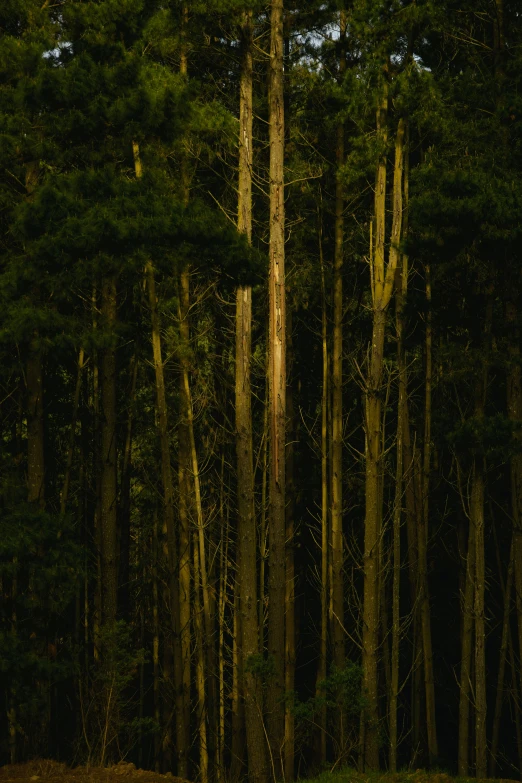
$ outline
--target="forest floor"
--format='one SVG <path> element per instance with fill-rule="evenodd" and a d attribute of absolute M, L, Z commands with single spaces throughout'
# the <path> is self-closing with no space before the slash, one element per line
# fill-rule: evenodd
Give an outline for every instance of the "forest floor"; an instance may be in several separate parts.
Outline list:
<path fill-rule="evenodd" d="M 72 769 L 61 763 L 50 760 L 36 760 L 25 763 L 0 767 L 0 783 L 30 783 L 30 781 L 42 781 L 42 783 L 188 783 L 181 778 L 176 777 L 169 773 L 165 775 L 136 768 L 132 763 L 123 762 L 107 768 L 81 766 Z M 361 774 L 351 769 L 331 773 L 327 772 L 312 780 L 304 781 L 299 783 L 477 783 L 476 779 L 455 778 L 443 772 L 428 772 L 421 770 L 400 772 L 392 774 L 386 773 Z M 488 783 L 515 783 L 511 779 L 488 779 Z"/>
<path fill-rule="evenodd" d="M 0 767 L 0 783 L 29 783 L 33 781 L 40 781 L 44 783 L 188 783 L 181 778 L 168 774 L 164 775 L 150 771 L 138 769 L 131 763 L 121 762 L 116 765 L 104 768 L 80 766 L 71 769 L 64 764 L 51 760 L 34 760 L 23 764 L 7 765 Z"/>

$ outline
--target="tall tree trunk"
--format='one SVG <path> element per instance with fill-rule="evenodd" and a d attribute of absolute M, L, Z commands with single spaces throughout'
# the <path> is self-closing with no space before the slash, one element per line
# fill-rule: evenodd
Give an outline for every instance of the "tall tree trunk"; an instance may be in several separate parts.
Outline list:
<path fill-rule="evenodd" d="M 103 349 L 101 359 L 101 499 L 101 542 L 102 546 L 101 561 L 102 585 L 102 623 L 110 625 L 115 621 L 117 613 L 118 557 L 117 546 L 117 468 L 116 445 L 116 354 L 114 345 L 117 310 L 116 277 L 103 277 L 101 291 L 101 313 L 103 325 L 107 331 L 109 344 Z"/>
<path fill-rule="evenodd" d="M 486 690 L 485 631 L 484 602 L 485 588 L 484 516 L 484 482 L 483 459 L 482 455 L 478 455 L 475 460 L 473 472 L 471 495 L 471 522 L 475 529 L 475 574 L 474 607 L 473 611 L 475 624 L 475 743 L 476 777 L 482 779 L 487 777 L 486 710 L 487 705 Z M 482 407 L 481 416 L 484 416 Z"/>
<path fill-rule="evenodd" d="M 431 281 L 429 265 L 426 265 L 426 292 L 427 304 L 425 350 L 426 357 L 425 376 L 425 397 L 424 444 L 422 470 L 422 509 L 420 509 L 418 529 L 418 568 L 420 613 L 422 634 L 423 662 L 425 686 L 426 718 L 429 763 L 433 766 L 438 756 L 438 748 L 435 711 L 435 693 L 433 669 L 433 659 L 427 561 L 427 551 L 429 520 L 429 501 L 431 458 L 432 381 L 432 337 L 431 314 Z"/>
<path fill-rule="evenodd" d="M 205 685 L 205 673 L 206 667 L 204 633 L 204 609 L 201 603 L 201 596 L 203 584 L 203 576 L 200 569 L 200 551 L 197 532 L 195 532 L 193 546 L 194 568 L 194 581 L 195 595 L 194 608 L 195 612 L 194 619 L 196 658 L 196 686 L 198 702 L 197 721 L 199 740 L 199 778 L 202 783 L 208 783 L 209 777 L 209 760 L 207 722 L 208 718 Z"/>
<path fill-rule="evenodd" d="M 404 480 L 404 435 L 406 419 L 407 391 L 407 369 L 404 342 L 404 311 L 408 281 L 408 257 L 403 253 L 402 262 L 397 268 L 396 295 L 396 322 L 398 377 L 399 392 L 398 397 L 396 452 L 397 453 L 393 525 L 392 608 L 391 681 L 389 704 L 389 768 L 391 772 L 397 772 L 397 704 L 399 692 L 400 624 L 400 586 L 401 564 L 401 527 Z M 404 182 L 405 206 L 407 210 L 408 175 L 407 154 L 407 141 L 405 147 Z M 406 211 L 403 219 L 406 224 Z"/>
<path fill-rule="evenodd" d="M 183 715 L 184 734 L 178 738 L 179 742 L 177 746 L 178 773 L 180 777 L 188 778 L 189 768 L 190 730 L 191 656 L 191 546 L 190 517 L 189 513 L 192 503 L 190 456 L 186 390 L 185 376 L 189 371 L 189 361 L 188 356 L 190 335 L 189 330 L 189 270 L 182 270 L 180 282 L 180 307 L 179 318 L 181 371 L 179 392 L 180 406 L 180 415 L 178 425 L 178 476 L 179 498 L 179 610 L 180 638 L 181 642 Z"/>
<path fill-rule="evenodd" d="M 342 455 L 343 445 L 343 307 L 344 215 L 344 198 L 343 185 L 339 175 L 336 180 L 335 203 L 335 245 L 333 271 L 333 334 L 332 357 L 332 433 L 331 440 L 332 458 L 331 473 L 332 477 L 331 498 L 332 572 L 332 643 L 333 663 L 337 669 L 345 669 L 344 594 L 343 498 L 342 494 L 343 462 Z M 346 69 L 346 13 L 343 9 L 340 13 L 340 48 L 339 81 L 342 82 Z M 344 123 L 339 121 L 336 131 L 336 164 L 339 173 L 344 163 Z M 335 731 L 340 756 L 344 751 L 344 718 L 342 706 L 340 703 L 335 711 L 337 717 Z"/>
<path fill-rule="evenodd" d="M 120 556 L 119 579 L 119 608 L 120 616 L 128 622 L 130 618 L 130 557 L 131 535 L 131 483 L 132 463 L 133 427 L 135 415 L 136 391 L 138 369 L 139 363 L 135 353 L 131 360 L 129 369 L 131 378 L 128 402 L 128 408 L 125 441 L 122 461 L 120 495 L 119 534 L 120 543 L 119 548 Z"/>
<path fill-rule="evenodd" d="M 514 564 L 514 541 L 512 536 L 509 562 L 505 584 L 502 572 L 502 564 L 497 542 L 497 559 L 499 571 L 499 579 L 502 589 L 504 602 L 501 640 L 499 654 L 499 661 L 495 704 L 492 733 L 491 749 L 489 763 L 489 777 L 495 777 L 497 769 L 497 763 L 503 702 L 504 698 L 505 671 L 508 646 L 511 609 L 511 599 Z"/>
<path fill-rule="evenodd" d="M 514 436 L 517 442 L 521 440 L 518 426 L 522 420 L 522 373 L 520 361 L 520 332 L 518 324 L 517 295 L 520 289 L 519 277 L 506 298 L 506 318 L 508 341 L 507 400 L 508 416 L 514 430 Z M 513 522 L 515 599 L 518 629 L 518 643 L 519 655 L 522 655 L 522 454 L 519 450 L 511 456 L 510 467 L 511 491 L 511 510 Z"/>
<path fill-rule="evenodd" d="M 163 526 L 166 531 L 167 539 L 168 574 L 170 617 L 172 644 L 175 705 L 176 751 L 178 759 L 183 756 L 186 734 L 184 702 L 184 694 L 182 688 L 182 661 L 179 628 L 179 587 L 177 565 L 174 501 L 174 486 L 170 456 L 170 446 L 168 426 L 168 415 L 161 343 L 161 335 L 156 293 L 154 269 L 150 260 L 145 268 L 151 318 L 153 358 L 155 374 L 156 398 L 161 454 L 161 469 L 164 507 L 163 512 Z"/>
<path fill-rule="evenodd" d="M 172 646 L 175 705 L 174 713 L 175 719 L 177 758 L 183 759 L 186 746 L 186 711 L 184 707 L 184 692 L 182 686 L 182 654 L 179 627 L 179 574 L 177 570 L 178 560 L 176 545 L 174 499 L 174 484 L 171 465 L 166 392 L 162 354 L 160 320 L 158 311 L 154 269 L 150 259 L 145 266 L 145 277 L 148 294 L 151 320 L 151 337 L 155 378 L 157 415 L 161 454 L 161 469 L 163 492 L 163 527 L 166 532 L 167 548 L 169 599 Z M 142 167 L 138 143 L 133 142 L 133 150 L 136 178 L 140 179 L 142 175 Z"/>
<path fill-rule="evenodd" d="M 284 669 L 285 615 L 284 609 L 285 593 L 285 442 L 286 420 L 286 336 L 285 280 L 284 153 L 283 20 L 283 0 L 271 0 L 270 88 L 269 92 L 270 198 L 269 285 L 269 407 L 270 435 L 269 516 L 269 582 L 268 653 L 274 666 L 267 690 L 268 729 L 272 756 L 278 778 L 281 770 L 280 762 L 284 743 L 284 711 L 283 698 L 285 681 Z"/>
<path fill-rule="evenodd" d="M 293 365 L 293 339 L 292 334 L 293 326 L 292 309 L 290 305 L 286 310 L 287 316 L 286 324 L 287 332 L 287 387 L 286 402 L 287 424 L 286 467 L 286 495 L 287 499 L 285 513 L 286 525 L 285 632 L 285 728 L 284 751 L 284 783 L 292 783 L 294 776 L 295 750 L 295 719 L 293 694 L 295 685 L 296 647 L 295 603 L 294 523 L 295 507 L 294 461 L 296 434 L 296 426 L 294 412 L 293 382 L 291 377 Z"/>
<path fill-rule="evenodd" d="M 475 707 L 475 746 L 476 778 L 487 778 L 487 742 L 486 719 L 487 706 L 485 632 L 485 547 L 484 524 L 484 456 L 482 448 L 474 456 L 470 506 L 471 522 L 475 529 L 475 570 L 473 611 L 475 624 L 475 681 L 474 685 Z M 493 308 L 491 296 L 488 292 L 484 329 L 481 364 L 475 390 L 475 419 L 480 432 L 483 428 L 488 380 L 488 355 L 490 348 L 490 337 Z"/>
<path fill-rule="evenodd" d="M 321 276 L 322 308 L 322 386 L 321 409 L 321 629 L 316 689 L 316 697 L 325 701 L 325 694 L 322 685 L 326 681 L 327 671 L 328 631 L 329 603 L 328 599 L 329 591 L 328 579 L 329 571 L 329 547 L 330 535 L 328 521 L 328 504 L 329 500 L 328 483 L 328 393 L 329 367 L 328 344 L 328 330 L 322 234 L 320 224 L 319 231 L 319 245 Z M 326 761 L 327 745 L 327 710 L 326 703 L 322 703 L 318 717 L 319 735 L 319 765 L 322 767 Z"/>
<path fill-rule="evenodd" d="M 255 516 L 251 399 L 252 323 L 252 286 L 239 286 L 236 297 L 236 356 L 235 389 L 238 520 L 240 583 L 241 643 L 243 663 L 243 686 L 249 778 L 255 783 L 267 783 L 268 772 L 263 722 L 263 701 L 261 680 L 249 663 L 259 656 L 258 588 L 257 577 L 257 541 Z M 242 31 L 243 54 L 240 87 L 240 112 L 238 230 L 246 235 L 250 243 L 252 230 L 252 96 L 253 48 L 252 11 L 246 11 L 243 16 Z"/>
<path fill-rule="evenodd" d="M 386 181 L 387 165 L 386 152 L 382 152 L 377 171 L 375 197 L 375 246 L 370 263 L 373 316 L 372 338 L 366 387 L 366 444 L 365 525 L 363 565 L 364 575 L 362 650 L 363 686 L 367 704 L 362 719 L 362 730 L 364 763 L 367 770 L 378 770 L 379 763 L 378 718 L 379 575 L 382 510 L 381 476 L 382 468 L 382 408 L 381 395 L 382 387 L 386 314 L 393 290 L 395 275 L 400 253 L 399 248 L 402 226 L 403 186 L 403 167 L 405 123 L 403 117 L 399 121 L 396 139 L 393 190 L 392 228 L 388 264 L 385 260 L 386 210 Z M 385 151 L 387 141 L 388 89 L 384 80 L 382 99 L 377 112 L 377 133 Z"/>
<path fill-rule="evenodd" d="M 466 576 L 464 593 L 461 598 L 462 608 L 461 653 L 459 708 L 458 757 L 458 775 L 466 778 L 468 774 L 469 752 L 469 720 L 471 681 L 471 667 L 473 628 L 473 598 L 475 574 L 475 559 L 476 555 L 475 534 L 475 527 L 470 518 L 466 567 Z"/>

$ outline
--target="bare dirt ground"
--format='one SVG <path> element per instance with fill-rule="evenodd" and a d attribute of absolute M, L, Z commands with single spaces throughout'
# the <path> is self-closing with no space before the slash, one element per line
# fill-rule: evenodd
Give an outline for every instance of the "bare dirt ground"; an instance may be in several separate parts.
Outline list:
<path fill-rule="evenodd" d="M 105 768 L 93 767 L 78 767 L 71 769 L 64 764 L 50 760 L 36 760 L 22 764 L 7 765 L 0 768 L 0 783 L 27 783 L 41 781 L 41 783 L 189 783 L 181 778 L 169 774 L 163 775 L 150 771 L 136 769 L 133 763 L 121 762 L 114 766 Z"/>

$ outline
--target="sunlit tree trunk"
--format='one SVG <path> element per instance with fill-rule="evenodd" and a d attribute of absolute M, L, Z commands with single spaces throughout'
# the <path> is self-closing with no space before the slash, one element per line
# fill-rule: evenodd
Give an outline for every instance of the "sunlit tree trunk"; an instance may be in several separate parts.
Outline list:
<path fill-rule="evenodd" d="M 373 325 L 366 388 L 365 430 L 366 434 L 365 528 L 363 561 L 364 579 L 362 645 L 363 688 L 367 704 L 362 719 L 362 730 L 364 766 L 368 770 L 375 770 L 379 768 L 378 708 L 379 581 L 380 545 L 382 513 L 381 474 L 382 470 L 382 406 L 381 395 L 383 379 L 384 344 L 387 310 L 392 295 L 396 270 L 400 254 L 399 246 L 401 238 L 403 198 L 403 168 L 405 121 L 400 118 L 396 136 L 393 187 L 392 228 L 388 264 L 385 259 L 386 217 L 386 185 L 387 163 L 386 147 L 388 135 L 388 89 L 385 81 L 382 86 L 382 97 L 377 112 L 377 132 L 383 151 L 378 164 L 375 193 L 375 244 L 370 261 Z"/>
<path fill-rule="evenodd" d="M 397 420 L 395 493 L 393 515 L 393 553 L 392 576 L 392 625 L 390 689 L 389 702 L 389 770 L 396 773 L 397 767 L 397 705 L 399 690 L 400 629 L 400 587 L 401 565 L 401 531 L 404 479 L 404 434 L 406 421 L 407 389 L 407 369 L 404 342 L 404 311 L 406 300 L 408 281 L 408 257 L 403 253 L 397 268 L 396 289 L 396 322 L 398 381 L 398 397 Z M 407 223 L 408 193 L 408 146 L 406 138 L 405 143 L 404 174 L 404 199 L 403 232 L 406 233 Z"/>
<path fill-rule="evenodd" d="M 286 334 L 285 282 L 284 151 L 283 23 L 283 0 L 271 0 L 271 27 L 269 103 L 270 185 L 269 293 L 269 419 L 270 441 L 269 492 L 269 582 L 268 653 L 274 665 L 267 690 L 268 729 L 271 751 L 278 778 L 280 774 L 284 741 L 284 711 L 283 698 L 285 683 L 284 668 L 285 618 L 285 465 L 286 399 Z"/>
<path fill-rule="evenodd" d="M 254 487 L 251 394 L 252 328 L 252 286 L 239 286 L 236 296 L 236 358 L 235 381 L 237 480 L 240 605 L 241 621 L 240 625 L 243 666 L 243 686 L 249 778 L 255 783 L 266 783 L 268 776 L 266 745 L 263 726 L 263 706 L 262 683 L 249 664 L 259 653 L 259 633 L 257 559 L 257 538 L 254 499 Z M 252 11 L 244 12 L 242 27 L 243 54 L 240 87 L 240 117 L 238 207 L 238 230 L 246 235 L 250 243 L 252 231 L 252 68 Z"/>

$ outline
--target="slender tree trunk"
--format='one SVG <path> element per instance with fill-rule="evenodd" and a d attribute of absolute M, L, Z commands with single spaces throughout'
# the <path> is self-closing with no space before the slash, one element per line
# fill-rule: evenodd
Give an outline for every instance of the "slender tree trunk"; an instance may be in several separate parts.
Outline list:
<path fill-rule="evenodd" d="M 397 772 L 397 704 L 399 692 L 400 615 L 401 538 L 401 526 L 404 479 L 404 438 L 407 398 L 407 370 L 404 343 L 404 316 L 408 279 L 408 257 L 402 254 L 402 265 L 397 267 L 396 297 L 396 324 L 399 397 L 398 402 L 396 449 L 397 455 L 394 505 L 393 516 L 393 550 L 392 603 L 391 682 L 389 705 L 389 767 L 391 772 Z M 407 143 L 404 170 L 404 186 L 406 207 L 407 179 Z"/>
<path fill-rule="evenodd" d="M 372 337 L 366 386 L 366 439 L 365 526 L 363 564 L 364 578 L 362 646 L 363 687 L 367 704 L 362 719 L 362 729 L 364 765 L 367 770 L 378 770 L 379 763 L 378 718 L 379 575 L 382 510 L 381 476 L 382 470 L 382 409 L 381 394 L 382 388 L 386 315 L 393 289 L 396 270 L 400 253 L 399 249 L 402 225 L 403 191 L 403 168 L 405 121 L 400 118 L 396 137 L 393 193 L 393 219 L 388 264 L 385 260 L 386 206 L 386 152 L 380 158 L 377 171 L 375 195 L 375 222 L 376 230 L 375 247 L 370 260 L 373 315 Z M 383 85 L 383 96 L 377 112 L 377 133 L 385 149 L 387 138 L 388 91 L 386 81 Z"/>
<path fill-rule="evenodd" d="M 130 374 L 131 378 L 128 405 L 127 422 L 121 474 L 120 501 L 119 530 L 120 543 L 119 547 L 120 555 L 119 580 L 119 603 L 120 615 L 124 620 L 130 621 L 130 556 L 131 534 L 131 488 L 133 428 L 135 413 L 137 375 L 138 371 L 138 359 L 134 353 L 130 365 Z"/>
<path fill-rule="evenodd" d="M 291 783 L 294 778 L 295 748 L 295 720 L 293 692 L 295 683 L 296 648 L 295 601 L 294 524 L 295 506 L 294 467 L 294 444 L 296 440 L 296 426 L 294 412 L 293 382 L 291 377 L 293 365 L 293 321 L 291 305 L 287 310 L 287 388 L 286 403 L 287 421 L 286 470 L 286 495 L 287 499 L 285 512 L 286 526 L 286 559 L 285 630 L 285 729 L 284 752 L 284 783 Z"/>
<path fill-rule="evenodd" d="M 263 702 L 260 678 L 249 663 L 259 655 L 259 623 L 257 589 L 257 542 L 255 512 L 251 398 L 252 324 L 252 287 L 239 286 L 236 297 L 236 362 L 235 385 L 238 520 L 240 580 L 241 643 L 243 664 L 243 685 L 249 779 L 255 783 L 267 783 L 268 772 L 263 724 Z M 238 230 L 246 234 L 250 243 L 252 230 L 252 78 L 253 68 L 252 51 L 253 47 L 252 12 L 247 10 L 243 17 L 242 32 L 243 54 L 240 88 L 240 112 Z"/>
<path fill-rule="evenodd" d="M 180 736 L 177 748 L 178 762 L 178 774 L 188 779 L 189 769 L 190 727 L 191 658 L 191 540 L 189 511 L 192 497 L 190 477 L 191 473 L 188 422 L 187 418 L 188 402 L 186 396 L 185 376 L 188 372 L 189 330 L 189 270 L 183 270 L 181 275 L 180 296 L 180 356 L 181 366 L 179 396 L 180 400 L 180 416 L 178 426 L 178 476 L 179 498 L 179 554 L 180 638 L 181 642 L 183 714 L 184 733 Z"/>
<path fill-rule="evenodd" d="M 227 602 L 228 573 L 230 532 L 228 507 L 225 521 L 224 500 L 225 487 L 224 478 L 225 449 L 223 449 L 221 461 L 220 504 L 220 563 L 218 609 L 219 639 L 218 643 L 219 701 L 219 730 L 217 748 L 217 781 L 221 783 L 226 777 L 224 756 L 225 750 L 226 722 L 226 698 L 225 659 L 226 654 L 225 643 L 226 622 L 225 618 Z"/>
<path fill-rule="evenodd" d="M 319 246 L 321 273 L 322 308 L 322 383 L 321 414 L 321 630 L 316 691 L 316 697 L 325 700 L 326 695 L 322 686 L 327 676 L 327 656 L 329 603 L 328 599 L 329 591 L 328 579 L 329 571 L 329 542 L 330 538 L 328 520 L 328 389 L 329 366 L 328 345 L 328 329 L 322 235 L 320 232 Z M 327 744 L 327 708 L 325 703 L 321 706 L 318 718 L 319 732 L 319 756 L 318 760 L 320 767 L 326 762 Z"/>
<path fill-rule="evenodd" d="M 186 734 L 184 702 L 184 694 L 182 686 L 182 655 L 179 628 L 179 586 L 177 566 L 178 558 L 176 548 L 174 499 L 174 485 L 170 455 L 170 444 L 168 426 L 168 414 L 163 361 L 162 356 L 160 320 L 158 311 L 154 270 L 151 260 L 145 264 L 145 276 L 148 294 L 151 320 L 151 336 L 155 376 L 157 417 L 160 441 L 161 457 L 161 469 L 164 507 L 163 512 L 163 526 L 166 531 L 167 541 L 168 576 L 170 617 L 172 644 L 175 708 L 176 750 L 178 759 L 183 757 L 186 744 Z M 133 149 L 136 178 L 142 178 L 142 167 L 138 144 L 133 141 Z"/>
<path fill-rule="evenodd" d="M 466 578 L 464 592 L 462 599 L 461 663 L 460 672 L 459 717 L 458 748 L 458 775 L 466 778 L 468 774 L 469 752 L 469 714 L 470 708 L 471 674 L 472 643 L 473 635 L 473 600 L 475 573 L 475 558 L 476 554 L 475 535 L 475 527 L 470 518 L 468 538 L 468 546 L 466 564 Z"/>
<path fill-rule="evenodd" d="M 170 456 L 170 446 L 168 426 L 168 416 L 163 361 L 162 356 L 160 324 L 157 303 L 154 270 L 150 260 L 145 269 L 151 317 L 153 357 L 155 374 L 156 398 L 161 454 L 161 468 L 164 506 L 163 513 L 163 525 L 167 535 L 169 600 L 172 643 L 175 708 L 176 749 L 178 759 L 183 756 L 186 730 L 184 721 L 185 717 L 182 683 L 182 658 L 179 629 L 179 586 L 177 568 L 177 560 L 175 528 L 174 487 Z"/>
<path fill-rule="evenodd" d="M 429 517 L 429 499 L 431 459 L 432 377 L 432 337 L 431 314 L 431 281 L 429 265 L 426 265 L 426 292 L 427 304 L 425 350 L 426 356 L 425 379 L 425 401 L 424 444 L 422 470 L 422 508 L 419 516 L 418 535 L 418 561 L 419 595 L 423 653 L 423 662 L 425 685 L 426 719 L 429 764 L 433 766 L 438 756 L 438 748 L 435 709 L 435 691 L 433 669 L 433 659 L 427 561 L 427 552 Z"/>
<path fill-rule="evenodd" d="M 522 373 L 520 361 L 520 331 L 518 325 L 517 300 L 513 293 L 519 290 L 518 279 L 506 301 L 506 313 L 507 331 L 509 336 L 508 349 L 507 406 L 508 416 L 514 427 L 514 436 L 518 442 L 522 439 L 516 426 L 522 421 Z M 510 467 L 511 489 L 511 510 L 513 522 L 514 554 L 514 573 L 519 655 L 522 655 L 522 452 L 512 454 Z"/>
<path fill-rule="evenodd" d="M 344 584 L 343 509 L 342 487 L 343 469 L 342 450 L 343 444 L 343 406 L 342 402 L 343 380 L 343 277 L 344 245 L 344 201 L 343 186 L 339 176 L 336 181 L 335 204 L 335 246 L 333 272 L 333 334 L 332 357 L 332 460 L 331 517 L 332 539 L 332 643 L 333 663 L 339 669 L 344 669 L 345 663 L 344 600 Z M 346 69 L 346 53 L 345 49 L 346 27 L 346 11 L 340 11 L 340 49 L 339 80 L 342 82 Z M 336 164 L 339 171 L 343 165 L 345 156 L 344 147 L 344 123 L 339 121 L 336 132 Z M 337 710 L 336 740 L 341 752 L 344 745 L 343 728 L 343 712 L 340 704 Z"/>
<path fill-rule="evenodd" d="M 286 329 L 285 284 L 284 150 L 283 25 L 283 0 L 272 0 L 271 9 L 270 87 L 269 94 L 270 188 L 269 297 L 269 410 L 270 432 L 269 513 L 269 583 L 268 652 L 273 664 L 273 671 L 267 690 L 268 729 L 272 756 L 278 779 L 281 772 L 280 765 L 284 742 L 284 711 L 283 698 L 285 682 L 284 671 L 285 613 L 284 609 L 285 593 L 285 442 L 286 420 Z"/>
<path fill-rule="evenodd" d="M 475 718 L 475 746 L 476 778 L 487 778 L 487 738 L 486 723 L 487 701 L 486 678 L 485 627 L 485 548 L 484 525 L 484 454 L 478 450 L 474 457 L 470 506 L 471 522 L 475 529 L 475 569 L 473 614 L 475 623 L 475 654 L 474 658 L 475 680 L 474 684 Z M 475 419 L 480 431 L 483 427 L 485 411 L 488 377 L 488 361 L 487 356 L 490 349 L 490 336 L 492 321 L 492 298 L 488 296 L 485 321 L 483 346 L 484 356 L 481 362 L 480 375 L 476 382 L 475 397 Z"/>
<path fill-rule="evenodd" d="M 201 604 L 201 596 L 203 584 L 203 576 L 200 569 L 200 551 L 197 531 L 194 535 L 193 549 L 194 563 L 194 579 L 195 595 L 194 608 L 195 612 L 194 621 L 196 656 L 196 684 L 198 703 L 197 720 L 199 740 L 199 778 L 202 783 L 208 783 L 209 777 L 209 758 L 207 738 L 207 702 L 205 690 L 205 671 L 206 667 L 204 633 L 204 609 Z"/>
<path fill-rule="evenodd" d="M 110 344 L 103 349 L 101 360 L 101 454 L 102 461 L 101 472 L 101 542 L 102 546 L 101 561 L 102 583 L 102 623 L 110 625 L 115 621 L 117 613 L 118 560 L 117 543 L 117 467 L 116 444 L 116 354 L 114 345 Z M 108 338 L 111 343 L 115 340 L 114 332 L 116 327 L 117 311 L 116 278 L 113 276 L 102 279 L 101 296 L 101 314 L 104 327 L 108 333 Z"/>
<path fill-rule="evenodd" d="M 238 562 L 234 585 L 233 645 L 232 652 L 232 662 L 231 719 L 232 738 L 231 747 L 231 760 L 229 776 L 231 783 L 238 783 L 244 775 L 246 758 L 245 749 L 246 740 L 245 735 L 245 718 L 244 701 L 240 685 L 243 680 L 243 658 L 241 646 L 242 628 L 240 606 L 240 586 L 238 581 L 237 572 L 241 567 Z M 238 560 L 240 555 L 238 550 Z"/>
<path fill-rule="evenodd" d="M 505 672 L 509 634 L 509 627 L 511 611 L 511 598 L 514 564 L 514 541 L 512 537 L 509 562 L 505 584 L 503 578 L 501 561 L 497 543 L 497 558 L 499 570 L 499 578 L 502 588 L 504 602 L 501 641 L 500 645 L 498 674 L 492 733 L 491 749 L 489 763 L 489 777 L 495 777 L 497 769 L 497 762 L 500 733 L 500 727 L 504 694 Z"/>
<path fill-rule="evenodd" d="M 159 725 L 160 727 L 160 668 L 159 664 L 160 660 L 159 655 L 160 633 L 159 599 L 158 578 L 159 549 L 158 534 L 158 525 L 157 512 L 154 516 L 152 556 L 152 652 L 153 674 L 153 701 L 154 719 L 157 727 L 154 733 L 154 768 L 156 772 L 160 772 L 160 754 L 161 746 Z"/>

